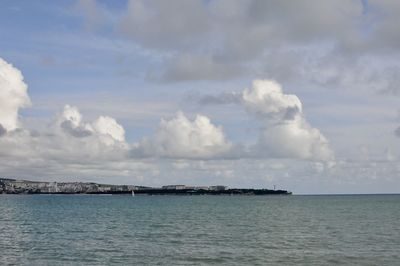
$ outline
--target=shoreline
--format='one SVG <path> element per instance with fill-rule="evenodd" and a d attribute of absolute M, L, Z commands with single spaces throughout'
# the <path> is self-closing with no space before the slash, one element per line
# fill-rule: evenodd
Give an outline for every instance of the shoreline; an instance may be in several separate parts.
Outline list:
<path fill-rule="evenodd" d="M 151 187 L 128 185 L 118 185 L 100 184 L 92 182 L 48 182 L 21 180 L 0 178 L 0 194 L 27 194 L 32 195 L 36 194 L 53 195 L 108 195 L 167 195 L 290 195 L 293 193 L 287 190 L 243 188 L 229 188 L 223 185 L 205 186 L 170 185 L 166 185 L 161 187 Z"/>

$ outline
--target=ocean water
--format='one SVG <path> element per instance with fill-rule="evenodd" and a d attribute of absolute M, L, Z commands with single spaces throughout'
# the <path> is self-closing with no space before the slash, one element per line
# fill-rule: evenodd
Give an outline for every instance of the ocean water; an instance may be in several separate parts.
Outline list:
<path fill-rule="evenodd" d="M 114 196 L 0 195 L 0 265 L 16 264 L 21 265 L 211 265 L 400 265 L 400 195 L 315 196 Z"/>

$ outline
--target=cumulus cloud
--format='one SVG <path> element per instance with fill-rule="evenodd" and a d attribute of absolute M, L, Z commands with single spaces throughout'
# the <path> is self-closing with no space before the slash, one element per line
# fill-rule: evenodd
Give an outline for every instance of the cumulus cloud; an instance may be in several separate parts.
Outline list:
<path fill-rule="evenodd" d="M 222 128 L 217 126 L 213 125 L 208 117 L 201 115 L 197 115 L 193 121 L 189 120 L 183 113 L 179 112 L 174 119 L 166 120 L 162 120 L 155 134 L 152 138 L 147 138 L 141 141 L 133 151 L 133 155 L 155 156 L 171 158 L 187 158 L 196 159 L 218 158 L 230 152 L 233 146 L 226 138 Z"/>
<path fill-rule="evenodd" d="M 114 118 L 107 116 L 100 116 L 100 117 L 96 119 L 93 123 L 93 127 L 95 131 L 103 135 L 107 135 L 114 139 L 118 141 L 123 142 L 125 141 L 125 131 L 123 127 L 119 124 L 117 122 Z"/>
<path fill-rule="evenodd" d="M 129 145 L 125 141 L 123 128 L 112 118 L 102 116 L 92 122 L 85 122 L 79 110 L 75 106 L 66 105 L 55 121 L 44 131 L 32 132 L 28 129 L 19 129 L 8 132 L 0 138 L 0 170 L 6 174 L 13 173 L 16 177 L 41 178 L 46 177 L 52 179 L 57 177 L 64 179 L 73 176 L 80 177 L 84 176 L 94 178 L 101 176 L 127 176 L 121 169 L 121 163 L 126 163 L 129 158 Z M 134 169 L 134 163 L 127 168 Z"/>
<path fill-rule="evenodd" d="M 311 127 L 302 115 L 296 115 L 292 120 L 284 120 L 276 124 L 267 124 L 262 132 L 256 147 L 257 153 L 266 154 L 271 157 L 280 157 L 293 158 L 308 159 L 320 161 L 328 161 L 333 160 L 333 155 L 331 150 L 330 150 L 328 141 L 321 133 L 318 129 Z"/>
<path fill-rule="evenodd" d="M 92 135 L 93 131 L 93 128 L 88 124 L 83 124 L 82 121 L 82 116 L 77 107 L 66 105 L 61 115 L 59 116 L 58 121 L 59 125 L 64 131 L 65 132 L 75 137 L 86 137 Z"/>
<path fill-rule="evenodd" d="M 326 139 L 317 129 L 310 126 L 304 116 L 301 102 L 297 96 L 283 93 L 281 86 L 276 82 L 268 80 L 255 80 L 251 88 L 238 93 L 221 94 L 222 100 L 216 97 L 205 100 L 212 104 L 233 103 L 242 105 L 247 111 L 260 119 L 263 129 L 255 145 L 250 147 L 235 145 L 227 139 L 222 127 L 213 124 L 207 116 L 197 115 L 194 119 L 190 119 L 180 112 L 172 119 L 162 119 L 154 135 L 143 139 L 139 142 L 131 145 L 125 141 L 125 130 L 114 118 L 107 116 L 100 116 L 92 121 L 85 120 L 78 108 L 71 105 L 65 105 L 48 131 L 33 134 L 27 129 L 16 130 L 18 125 L 18 109 L 29 104 L 29 99 L 21 73 L 9 64 L 2 61 L 1 82 L 2 87 L 0 101 L 7 108 L 2 108 L 0 119 L 0 156 L 8 158 L 9 165 L 3 167 L 8 168 L 20 165 L 24 158 L 29 158 L 31 165 L 49 162 L 57 163 L 60 167 L 69 166 L 85 165 L 89 167 L 97 167 L 101 164 L 121 160 L 127 163 L 131 159 L 156 158 L 202 160 L 248 158 L 290 158 L 310 160 L 325 161 L 333 158 Z M 11 161 L 18 162 L 13 165 Z"/>
<path fill-rule="evenodd" d="M 10 64 L 0 58 L 0 123 L 2 131 L 9 131 L 14 130 L 19 127 L 18 114 L 20 108 L 26 107 L 30 105 L 30 99 L 27 92 L 27 86 L 24 81 L 21 72 Z"/>
<path fill-rule="evenodd" d="M 246 156 L 264 157 L 271 158 L 290 158 L 320 161 L 329 161 L 334 159 L 333 153 L 330 148 L 328 140 L 318 129 L 311 126 L 305 117 L 302 104 L 300 100 L 296 95 L 284 93 L 281 85 L 275 81 L 271 80 L 254 80 L 251 87 L 246 89 L 242 92 L 236 92 L 222 93 L 218 95 L 208 95 L 199 97 L 198 104 L 238 104 L 243 106 L 249 114 L 253 115 L 261 121 L 261 131 L 257 143 L 245 152 Z"/>
<path fill-rule="evenodd" d="M 180 112 L 173 118 L 169 120 L 162 120 L 154 136 L 147 138 L 133 145 L 132 152 L 133 157 L 150 157 L 200 159 L 237 158 L 239 154 L 244 157 L 249 156 L 268 157 L 272 158 L 279 157 L 307 159 L 323 161 L 333 159 L 327 140 L 318 129 L 311 127 L 304 116 L 301 102 L 297 96 L 283 93 L 281 86 L 276 81 L 266 80 L 255 80 L 251 88 L 247 89 L 240 93 L 220 94 L 224 98 L 219 102 L 217 97 L 207 100 L 213 103 L 238 103 L 244 106 L 247 111 L 261 119 L 263 129 L 255 146 L 249 151 L 227 140 L 222 128 L 211 123 L 209 118 L 199 114 L 192 121 Z M 106 146 L 117 147 L 124 153 L 129 146 L 125 141 L 125 130 L 115 119 L 108 116 L 101 116 L 91 122 L 85 121 L 77 107 L 65 105 L 64 110 L 57 116 L 55 131 L 48 134 L 39 134 L 32 145 L 44 145 L 37 149 L 47 148 L 57 156 L 62 156 L 64 150 L 66 154 L 75 154 L 74 149 L 80 150 L 84 149 L 89 153 L 97 153 Z M 22 75 L 8 64 L 6 65 L 18 82 L 12 79 L 5 88 L 8 94 L 2 93 L 10 98 L 7 102 L 16 103 L 9 108 L 13 112 L 6 121 L 3 113 L 0 135 L 5 135 L 6 131 L 15 129 L 17 125 L 17 115 L 18 109 L 30 100 L 26 93 L 26 86 L 22 80 Z M 9 88 L 13 88 L 20 93 L 12 94 Z M 28 138 L 33 136 L 20 134 L 19 139 L 22 135 Z M 52 136 L 46 139 L 44 135 Z M 54 148 L 60 145 L 64 148 Z"/>
<path fill-rule="evenodd" d="M 101 116 L 91 123 L 87 123 L 83 122 L 81 114 L 77 107 L 66 105 L 57 120 L 57 123 L 64 132 L 70 135 L 78 138 L 82 138 L 87 137 L 93 135 L 97 135 L 104 142 L 111 145 L 115 141 L 121 142 L 125 142 L 125 131 L 123 127 L 113 118 L 108 116 Z"/>
<path fill-rule="evenodd" d="M 245 89 L 243 93 L 243 101 L 245 106 L 249 112 L 254 113 L 262 117 L 265 117 L 279 119 L 292 118 L 298 113 L 302 112 L 302 105 L 299 99 L 296 95 L 284 94 L 281 87 L 277 82 L 269 80 L 254 80 L 251 89 Z"/>
<path fill-rule="evenodd" d="M 138 156 L 155 156 L 173 158 L 239 158 L 251 157 L 266 158 L 287 158 L 328 162 L 333 161 L 334 157 L 327 139 L 318 129 L 311 126 L 305 117 L 300 99 L 295 95 L 284 93 L 280 84 L 272 80 L 254 80 L 251 88 L 246 89 L 242 92 L 233 92 L 216 95 L 208 95 L 200 97 L 199 104 L 238 104 L 243 106 L 248 113 L 258 118 L 261 123 L 261 130 L 259 136 L 254 145 L 247 146 L 239 145 L 234 145 L 227 141 L 221 128 L 213 125 L 207 117 L 199 115 L 192 122 L 182 113 L 178 113 L 176 117 L 170 120 L 162 120 L 154 137 L 145 139 L 133 149 L 133 155 Z"/>
<path fill-rule="evenodd" d="M 254 80 L 251 88 L 243 90 L 243 101 L 244 105 L 249 112 L 262 118 L 263 124 L 263 128 L 256 146 L 255 150 L 258 154 L 273 157 L 281 157 L 307 159 L 325 161 L 333 160 L 333 154 L 329 147 L 327 139 L 321 133 L 318 129 L 311 127 L 305 118 L 302 108 L 302 104 L 300 100 L 296 95 L 284 94 L 282 88 L 277 82 L 269 80 Z"/>

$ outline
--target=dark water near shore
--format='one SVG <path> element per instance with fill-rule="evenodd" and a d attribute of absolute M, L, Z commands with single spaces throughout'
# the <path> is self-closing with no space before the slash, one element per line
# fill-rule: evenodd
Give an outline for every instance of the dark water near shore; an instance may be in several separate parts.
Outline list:
<path fill-rule="evenodd" d="M 318 196 L 108 196 L 0 195 L 0 265 L 14 264 L 21 265 L 111 265 L 115 264 L 132 265 L 203 265 L 207 264 L 248 265 L 400 265 L 400 195 Z"/>

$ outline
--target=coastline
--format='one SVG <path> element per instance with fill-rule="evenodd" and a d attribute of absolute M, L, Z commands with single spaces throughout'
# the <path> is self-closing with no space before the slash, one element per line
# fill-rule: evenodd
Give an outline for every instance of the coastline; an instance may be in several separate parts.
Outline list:
<path fill-rule="evenodd" d="M 36 194 L 53 195 L 132 195 L 204 195 L 290 195 L 293 193 L 286 190 L 264 189 L 242 188 L 229 188 L 226 186 L 219 185 L 215 186 L 197 186 L 175 185 L 168 185 L 160 187 L 151 187 L 127 185 L 112 185 L 83 182 L 42 182 L 22 180 L 12 179 L 0 179 L 0 194 L 28 194 L 32 195 Z"/>

